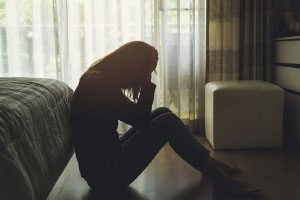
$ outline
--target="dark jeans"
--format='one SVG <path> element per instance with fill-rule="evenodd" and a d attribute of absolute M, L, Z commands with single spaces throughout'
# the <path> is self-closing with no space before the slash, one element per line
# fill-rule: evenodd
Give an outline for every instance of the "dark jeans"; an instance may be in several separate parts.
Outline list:
<path fill-rule="evenodd" d="M 94 180 L 86 180 L 92 188 L 96 190 L 121 189 L 133 182 L 143 171 L 153 159 L 162 147 L 168 142 L 170 145 L 178 155 L 192 166 L 198 170 L 201 171 L 209 155 L 209 153 L 189 132 L 180 119 L 167 108 L 157 108 L 152 113 L 149 122 L 146 126 L 139 128 L 131 128 L 120 138 L 121 144 L 120 150 L 111 162 L 107 178 L 99 177 L 95 176 Z"/>

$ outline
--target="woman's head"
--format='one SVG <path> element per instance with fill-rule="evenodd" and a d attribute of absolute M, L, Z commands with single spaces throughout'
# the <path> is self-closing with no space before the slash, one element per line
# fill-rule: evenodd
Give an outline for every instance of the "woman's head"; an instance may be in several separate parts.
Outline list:
<path fill-rule="evenodd" d="M 126 72 L 130 71 L 132 73 L 141 76 L 145 76 L 152 72 L 155 68 L 157 64 L 158 57 L 158 53 L 156 49 L 152 46 L 144 42 L 140 41 L 134 41 L 127 43 L 122 46 L 113 53 L 114 54 L 116 55 L 116 62 L 119 62 L 120 66 L 118 67 L 121 71 L 123 70 Z"/>
<path fill-rule="evenodd" d="M 140 41 L 133 41 L 125 44 L 110 54 L 102 59 L 95 67 L 99 70 L 104 74 L 105 78 L 112 80 L 112 84 L 113 84 L 123 89 L 125 89 L 131 93 L 131 97 L 135 100 L 138 96 L 142 82 L 151 74 L 156 67 L 158 59 L 158 53 L 156 49 L 152 46 L 144 42 Z"/>

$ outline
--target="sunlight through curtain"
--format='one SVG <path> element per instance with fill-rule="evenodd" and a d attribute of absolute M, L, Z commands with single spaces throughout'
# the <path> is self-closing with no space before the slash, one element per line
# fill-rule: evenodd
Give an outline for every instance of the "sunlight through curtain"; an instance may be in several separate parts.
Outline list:
<path fill-rule="evenodd" d="M 19 76 L 52 78 L 64 81 L 74 89 L 78 83 L 80 76 L 89 66 L 95 60 L 114 50 L 126 42 L 133 40 L 142 40 L 156 47 L 159 52 L 159 61 L 157 72 L 152 79 L 157 85 L 154 107 L 163 106 L 168 107 L 181 118 L 194 131 L 202 130 L 204 111 L 204 93 L 206 46 L 205 30 L 206 26 L 205 11 L 205 0 L 85 0 L 0 0 L 0 76 Z"/>

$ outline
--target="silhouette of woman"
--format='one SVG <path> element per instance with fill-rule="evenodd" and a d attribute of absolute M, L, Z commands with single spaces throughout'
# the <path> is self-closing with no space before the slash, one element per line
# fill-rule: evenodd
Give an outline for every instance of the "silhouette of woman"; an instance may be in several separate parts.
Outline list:
<path fill-rule="evenodd" d="M 155 86 L 151 81 L 151 74 L 156 67 L 158 59 L 158 53 L 155 48 L 141 41 L 134 41 L 126 44 L 110 54 L 94 63 L 82 76 L 73 96 L 71 111 L 71 123 L 76 156 L 78 160 L 81 175 L 87 182 L 92 189 L 99 192 L 121 190 L 134 181 L 143 171 L 163 146 L 168 142 L 178 155 L 193 167 L 212 179 L 217 192 L 230 195 L 251 195 L 259 191 L 259 188 L 246 185 L 232 178 L 231 174 L 239 172 L 239 168 L 229 166 L 216 160 L 209 156 L 209 152 L 190 134 L 180 119 L 167 108 L 158 108 L 151 111 L 154 96 Z M 117 130 L 119 120 L 133 126 L 120 139 Z"/>

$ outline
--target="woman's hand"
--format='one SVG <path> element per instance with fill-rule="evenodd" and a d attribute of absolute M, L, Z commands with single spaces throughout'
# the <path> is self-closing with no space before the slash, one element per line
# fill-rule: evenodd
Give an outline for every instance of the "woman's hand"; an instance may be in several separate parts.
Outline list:
<path fill-rule="evenodd" d="M 158 54 L 157 50 L 153 48 L 152 54 L 151 57 L 150 64 L 149 68 L 150 66 L 149 72 L 152 73 L 155 69 L 157 65 L 158 59 Z"/>
<path fill-rule="evenodd" d="M 156 49 L 154 47 L 153 49 L 149 65 L 150 70 L 149 68 L 149 70 L 148 75 L 147 75 L 145 80 L 151 82 L 151 78 L 152 78 L 151 74 L 155 69 L 157 65 L 158 59 L 158 53 Z"/>
<path fill-rule="evenodd" d="M 145 80 L 151 82 L 151 77 L 152 79 L 151 73 L 147 75 Z"/>

